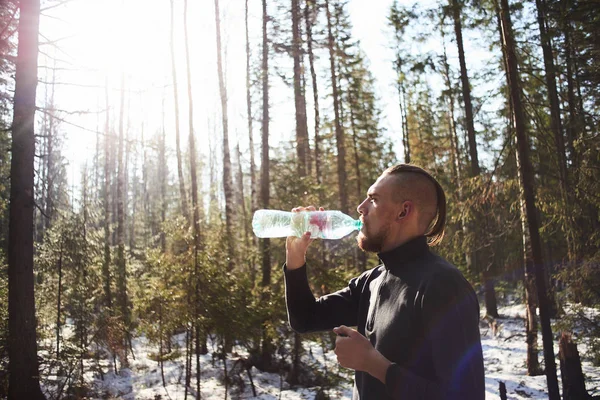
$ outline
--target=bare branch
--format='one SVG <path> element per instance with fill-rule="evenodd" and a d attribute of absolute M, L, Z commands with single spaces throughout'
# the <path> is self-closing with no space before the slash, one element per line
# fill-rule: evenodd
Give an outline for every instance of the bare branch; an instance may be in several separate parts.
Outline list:
<path fill-rule="evenodd" d="M 100 114 L 105 112 L 105 109 L 101 109 L 92 111 L 88 110 L 77 110 L 73 111 L 67 110 L 48 107 L 44 107 L 38 106 L 35 108 L 40 111 L 51 113 L 52 112 L 58 112 L 67 114 L 72 115 L 95 114 Z"/>
<path fill-rule="evenodd" d="M 54 56 L 47 53 L 40 49 L 39 52 L 41 54 L 48 58 L 48 59 L 53 60 L 69 65 L 75 65 L 70 61 L 69 61 L 62 59 L 54 57 Z M 14 59 L 16 60 L 16 56 Z"/>
<path fill-rule="evenodd" d="M 44 211 L 37 203 L 35 200 L 33 202 L 35 206 L 46 219 L 50 219 L 50 218 Z"/>
<path fill-rule="evenodd" d="M 42 65 L 39 65 L 38 68 L 42 69 L 46 69 L 56 71 L 66 71 L 70 72 L 74 71 L 79 72 L 83 71 L 96 72 L 100 72 L 100 69 L 96 68 L 74 68 L 58 67 Z"/>
<path fill-rule="evenodd" d="M 42 13 L 51 9 L 59 7 L 74 1 L 75 0 L 63 0 L 54 4 L 41 9 L 40 8 L 40 13 Z"/>
<path fill-rule="evenodd" d="M 77 35 L 70 35 L 57 39 L 53 40 L 49 40 L 42 42 L 39 43 L 40 47 L 42 45 L 51 45 L 56 46 L 56 43 L 63 40 L 72 38 L 76 36 Z"/>
<path fill-rule="evenodd" d="M 38 82 L 47 85 L 60 85 L 73 86 L 85 88 L 91 88 L 104 89 L 104 86 L 96 85 L 92 85 L 82 84 L 70 82 L 49 82 L 42 80 L 38 79 Z"/>

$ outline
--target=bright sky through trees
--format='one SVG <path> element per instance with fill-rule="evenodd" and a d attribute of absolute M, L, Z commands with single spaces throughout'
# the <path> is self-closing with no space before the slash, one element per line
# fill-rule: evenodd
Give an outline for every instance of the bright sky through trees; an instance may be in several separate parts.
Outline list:
<path fill-rule="evenodd" d="M 97 1 L 75 0 L 44 11 L 41 18 L 40 79 L 38 105 L 43 107 L 44 97 L 50 97 L 51 67 L 56 66 L 55 104 L 57 109 L 67 111 L 57 113 L 62 122 L 60 131 L 66 133 L 66 157 L 71 164 L 70 179 L 80 180 L 76 172 L 85 160 L 90 160 L 95 150 L 95 130 L 104 131 L 105 109 L 104 86 L 108 81 L 112 124 L 117 123 L 121 74 L 125 76 L 130 137 L 140 136 L 143 120 L 145 137 L 152 135 L 162 127 L 161 109 L 164 97 L 165 117 L 164 124 L 172 149 L 174 145 L 173 100 L 169 50 L 170 7 L 168 1 L 117 0 Z M 190 1 L 188 5 L 192 70 L 198 150 L 205 155 L 208 151 L 208 136 L 220 137 L 214 18 L 213 4 Z M 385 23 L 391 1 L 380 1 L 368 4 L 354 0 L 350 8 L 357 38 L 361 40 L 377 79 L 379 94 L 385 105 L 383 123 L 391 134 L 399 134 L 391 62 L 392 54 L 385 44 Z M 229 0 L 222 3 L 223 32 L 232 147 L 239 136 L 242 149 L 248 146 L 245 110 L 244 3 L 240 0 Z M 272 123 L 273 141 L 291 140 L 293 133 L 293 93 L 277 79 L 273 79 Z M 184 58 L 182 1 L 175 1 L 175 50 L 178 61 L 178 77 L 180 104 L 187 101 Z M 250 1 L 250 30 L 252 55 L 255 60 L 260 54 L 260 3 Z M 185 120 L 188 108 L 180 106 L 181 119 Z M 182 139 L 187 137 L 186 124 L 182 124 Z M 280 68 L 291 70 L 291 59 Z"/>
<path fill-rule="evenodd" d="M 65 156 L 70 162 L 70 180 L 79 181 L 79 170 L 84 162 L 91 160 L 95 150 L 95 130 L 104 131 L 105 109 L 104 85 L 108 81 L 112 130 L 117 128 L 121 74 L 126 78 L 126 125 L 130 139 L 141 137 L 142 124 L 146 139 L 160 130 L 163 124 L 162 110 L 164 98 L 164 122 L 170 149 L 174 150 L 174 110 L 169 47 L 170 5 L 168 0 L 147 2 L 142 0 L 109 0 L 105 1 L 73 0 L 63 5 L 44 10 L 41 17 L 40 76 L 41 82 L 38 91 L 38 105 L 42 107 L 44 98 L 49 98 L 52 73 L 51 66 L 56 65 L 55 108 L 66 111 L 56 113 L 62 119 L 60 131 L 66 134 Z M 190 1 L 188 5 L 192 70 L 192 84 L 194 93 L 197 148 L 206 161 L 209 149 L 208 138 L 212 137 L 216 142 L 215 149 L 220 147 L 220 108 L 218 98 L 214 18 L 214 5 Z M 381 124 L 395 143 L 396 154 L 402 155 L 400 121 L 392 60 L 394 55 L 389 43 L 390 31 L 387 22 L 391 0 L 371 2 L 351 0 L 349 6 L 354 35 L 360 42 L 376 81 L 375 86 L 382 112 Z M 245 98 L 245 67 L 244 2 L 240 0 L 228 0 L 221 5 L 226 83 L 229 97 L 230 143 L 233 148 L 239 137 L 242 152 L 246 158 L 248 145 Z M 273 143 L 293 140 L 294 128 L 293 91 L 278 78 L 272 79 L 271 128 Z M 180 105 L 187 103 L 183 29 L 183 1 L 175 1 L 175 50 L 178 66 L 180 117 L 186 121 L 187 108 Z M 260 2 L 250 1 L 250 36 L 252 57 L 255 62 L 260 55 Z M 279 57 L 277 67 L 283 74 L 291 75 L 291 57 Z M 187 143 L 187 124 L 181 124 L 182 143 Z M 312 108 L 309 103 L 308 131 L 312 131 Z M 324 98 L 321 107 L 330 107 L 330 98 Z M 255 121 L 259 118 L 259 109 L 255 107 Z M 323 55 L 320 62 L 327 62 Z"/>

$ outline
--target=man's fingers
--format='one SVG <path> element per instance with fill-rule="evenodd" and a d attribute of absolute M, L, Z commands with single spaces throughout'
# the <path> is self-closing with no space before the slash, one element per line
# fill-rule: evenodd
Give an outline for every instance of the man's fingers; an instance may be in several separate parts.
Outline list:
<path fill-rule="evenodd" d="M 308 231 L 304 233 L 301 238 L 304 243 L 308 246 L 311 242 L 311 232 Z"/>
<path fill-rule="evenodd" d="M 353 329 L 350 328 L 344 325 L 339 326 L 341 327 L 337 327 L 333 329 L 334 333 L 339 336 L 346 337 L 350 336 L 353 330 Z"/>

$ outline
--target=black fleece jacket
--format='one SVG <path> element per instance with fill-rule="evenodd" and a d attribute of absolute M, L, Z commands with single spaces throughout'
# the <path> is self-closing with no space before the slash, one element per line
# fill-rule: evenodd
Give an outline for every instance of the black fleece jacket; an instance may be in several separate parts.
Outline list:
<path fill-rule="evenodd" d="M 483 400 L 485 396 L 484 367 L 479 330 L 479 304 L 473 289 L 457 268 L 430 251 L 425 237 L 418 237 L 390 251 L 378 254 L 382 264 L 351 280 L 344 289 L 315 300 L 308 283 L 305 266 L 295 270 L 285 268 L 286 300 L 290 326 L 299 333 L 328 330 L 340 325 L 355 326 L 360 333 L 367 337 L 375 348 L 393 363 L 386 372 L 386 385 L 365 372 L 356 371 L 353 399 L 452 400 Z"/>

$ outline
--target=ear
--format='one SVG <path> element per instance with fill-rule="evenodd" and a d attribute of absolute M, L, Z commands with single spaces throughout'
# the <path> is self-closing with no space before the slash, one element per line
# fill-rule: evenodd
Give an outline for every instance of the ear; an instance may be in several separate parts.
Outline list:
<path fill-rule="evenodd" d="M 411 214 L 413 210 L 413 206 L 412 202 L 408 201 L 404 201 L 402 204 L 402 207 L 397 217 L 397 219 L 402 219 L 407 217 Z"/>

